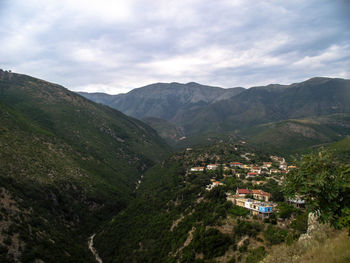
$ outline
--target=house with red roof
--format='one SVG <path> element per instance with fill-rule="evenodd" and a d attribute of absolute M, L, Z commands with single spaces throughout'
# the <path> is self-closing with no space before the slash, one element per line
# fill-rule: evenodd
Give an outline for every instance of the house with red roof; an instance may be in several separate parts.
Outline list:
<path fill-rule="evenodd" d="M 270 168 L 272 166 L 272 162 L 263 162 L 263 167 Z"/>
<path fill-rule="evenodd" d="M 249 194 L 251 194 L 251 191 L 248 189 L 237 189 L 236 191 L 236 195 L 241 196 L 239 197 L 244 197 Z"/>
<path fill-rule="evenodd" d="M 265 192 L 261 190 L 252 190 L 253 197 L 256 199 L 262 200 L 268 202 L 271 197 L 271 194 L 267 192 Z"/>
<path fill-rule="evenodd" d="M 251 172 L 247 173 L 247 178 L 251 177 L 255 177 L 258 176 L 258 173 L 254 172 Z"/>

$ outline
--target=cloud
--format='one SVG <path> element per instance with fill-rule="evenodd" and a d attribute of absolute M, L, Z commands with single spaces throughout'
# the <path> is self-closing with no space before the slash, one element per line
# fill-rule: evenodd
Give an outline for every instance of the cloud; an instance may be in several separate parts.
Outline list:
<path fill-rule="evenodd" d="M 35 76 L 64 85 L 71 90 L 103 91 L 115 94 L 155 82 L 187 82 L 192 81 L 224 87 L 265 85 L 271 83 L 288 83 L 300 81 L 312 76 L 329 76 L 350 78 L 348 69 L 350 53 L 349 10 L 346 1 L 326 1 L 309 0 L 280 1 L 226 0 L 220 1 L 198 0 L 181 1 L 169 0 L 122 0 L 118 1 L 106 0 L 77 1 L 33 0 L 0 1 L 0 44 L 0 67 Z"/>

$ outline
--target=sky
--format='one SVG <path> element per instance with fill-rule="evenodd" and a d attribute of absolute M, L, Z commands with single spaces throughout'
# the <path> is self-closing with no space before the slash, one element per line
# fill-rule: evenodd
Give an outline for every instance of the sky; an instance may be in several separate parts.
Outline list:
<path fill-rule="evenodd" d="M 350 0 L 215 0 L 56 0 L 0 0 L 0 68 L 29 75 L 60 84 L 73 91 L 104 92 L 111 94 L 125 93 L 135 88 L 158 82 L 194 82 L 226 88 L 259 86 L 273 83 L 288 84 L 299 82 L 315 76 L 346 78 L 350 80 Z"/>

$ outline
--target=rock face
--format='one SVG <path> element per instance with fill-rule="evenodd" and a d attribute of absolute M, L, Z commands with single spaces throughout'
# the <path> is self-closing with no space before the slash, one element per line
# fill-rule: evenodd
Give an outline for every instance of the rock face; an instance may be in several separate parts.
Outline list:
<path fill-rule="evenodd" d="M 314 213 L 309 213 L 308 218 L 308 227 L 307 232 L 299 237 L 299 242 L 306 242 L 311 239 L 317 234 L 319 233 L 322 227 L 322 226 L 318 221 L 318 216 L 316 212 L 312 212 Z"/>

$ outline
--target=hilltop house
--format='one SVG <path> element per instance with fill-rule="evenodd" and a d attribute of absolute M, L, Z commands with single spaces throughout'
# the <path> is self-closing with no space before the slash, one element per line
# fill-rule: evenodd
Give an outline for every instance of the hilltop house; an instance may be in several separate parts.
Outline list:
<path fill-rule="evenodd" d="M 248 189 L 237 189 L 236 191 L 236 195 L 241 197 L 245 197 L 247 194 L 251 194 L 251 191 Z"/>
<path fill-rule="evenodd" d="M 263 167 L 268 168 L 270 168 L 272 166 L 272 162 L 263 162 Z"/>
<path fill-rule="evenodd" d="M 289 199 L 288 202 L 296 207 L 305 207 L 306 201 L 300 198 L 301 197 L 297 197 L 294 199 Z"/>
<path fill-rule="evenodd" d="M 208 164 L 207 167 L 208 170 L 216 170 L 217 169 L 217 165 L 215 164 Z"/>
<path fill-rule="evenodd" d="M 210 191 L 211 190 L 216 187 L 220 185 L 222 185 L 224 184 L 218 181 L 214 181 L 213 183 L 212 181 L 212 184 L 206 186 L 206 190 Z"/>
<path fill-rule="evenodd" d="M 261 173 L 261 168 L 256 166 L 254 166 L 250 168 L 251 172 L 259 174 Z"/>
<path fill-rule="evenodd" d="M 190 170 L 190 171 L 197 172 L 199 171 L 200 172 L 204 171 L 205 167 L 192 167 Z"/>
<path fill-rule="evenodd" d="M 266 202 L 263 202 L 255 200 L 244 198 L 236 198 L 230 197 L 228 200 L 232 201 L 235 205 L 245 208 L 250 210 L 251 214 L 259 216 L 263 218 L 269 217 L 270 214 L 274 212 L 272 208 L 276 205 L 275 204 Z"/>
<path fill-rule="evenodd" d="M 253 197 L 256 199 L 257 199 L 268 202 L 271 196 L 271 194 L 263 191 L 261 190 L 252 190 Z"/>
<path fill-rule="evenodd" d="M 247 174 L 247 178 L 254 177 L 258 176 L 258 173 L 254 172 L 250 172 L 248 173 Z"/>
<path fill-rule="evenodd" d="M 237 162 L 231 162 L 230 165 L 232 167 L 237 167 L 242 168 L 245 166 L 241 163 Z"/>

